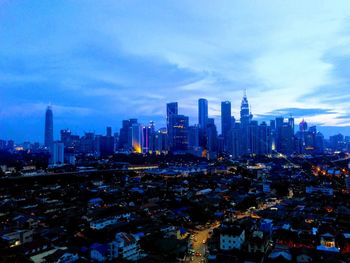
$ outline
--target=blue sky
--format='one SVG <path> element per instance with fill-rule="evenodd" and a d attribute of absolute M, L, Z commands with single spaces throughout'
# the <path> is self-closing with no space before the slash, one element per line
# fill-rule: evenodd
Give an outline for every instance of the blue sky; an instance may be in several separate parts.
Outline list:
<path fill-rule="evenodd" d="M 13 138 L 17 141 L 32 140 L 43 141 L 44 111 L 49 103 L 53 104 L 56 139 L 61 128 L 69 128 L 80 135 L 86 130 L 102 133 L 107 125 L 118 128 L 122 119 L 137 117 L 144 123 L 154 119 L 159 127 L 164 126 L 165 102 L 178 101 L 181 113 L 189 115 L 192 123 L 197 122 L 197 99 L 203 97 L 209 99 L 209 114 L 216 118 L 219 130 L 220 100 L 231 100 L 232 110 L 237 119 L 243 89 L 247 89 L 253 113 L 259 120 L 283 114 L 296 116 L 297 122 L 304 117 L 309 123 L 320 125 L 319 129 L 327 135 L 338 132 L 350 133 L 350 87 L 350 3 L 346 1 L 203 1 L 166 1 L 162 0 L 142 1 L 125 0 L 113 1 L 74 0 L 70 1 L 30 1 L 0 0 L 0 138 Z"/>

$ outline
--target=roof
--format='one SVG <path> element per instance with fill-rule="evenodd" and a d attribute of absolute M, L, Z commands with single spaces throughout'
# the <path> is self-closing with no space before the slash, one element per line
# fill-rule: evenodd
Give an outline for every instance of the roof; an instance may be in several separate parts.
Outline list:
<path fill-rule="evenodd" d="M 95 243 L 91 245 L 90 248 L 92 250 L 96 250 L 102 255 L 106 255 L 104 254 L 108 253 L 109 248 L 108 245 L 105 244 Z"/>

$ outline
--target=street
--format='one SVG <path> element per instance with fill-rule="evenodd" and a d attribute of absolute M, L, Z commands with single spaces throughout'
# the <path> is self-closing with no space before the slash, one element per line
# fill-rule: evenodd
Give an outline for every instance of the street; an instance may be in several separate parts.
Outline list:
<path fill-rule="evenodd" d="M 189 258 L 193 259 L 191 262 L 199 263 L 204 262 L 206 262 L 207 258 L 207 243 L 209 235 L 209 232 L 213 231 L 213 229 L 218 227 L 221 224 L 217 223 L 216 223 L 202 230 L 196 230 L 196 231 L 193 235 L 192 243 L 192 247 L 195 252 L 193 256 Z"/>

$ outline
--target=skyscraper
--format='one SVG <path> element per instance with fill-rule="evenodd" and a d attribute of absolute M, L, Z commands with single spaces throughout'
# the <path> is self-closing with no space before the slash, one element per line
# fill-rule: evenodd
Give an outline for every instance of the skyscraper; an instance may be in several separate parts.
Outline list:
<path fill-rule="evenodd" d="M 63 164 L 64 162 L 64 144 L 61 142 L 57 141 L 52 144 L 52 164 L 56 165 L 59 164 Z"/>
<path fill-rule="evenodd" d="M 53 114 L 51 106 L 48 106 L 46 110 L 45 121 L 45 137 L 44 146 L 51 151 L 53 150 L 53 144 L 54 140 L 53 135 Z"/>
<path fill-rule="evenodd" d="M 172 103 L 167 103 L 166 108 L 166 118 L 167 130 L 168 140 L 169 148 L 173 147 L 171 146 L 173 142 L 172 140 L 173 136 L 172 133 L 172 129 L 170 125 L 170 120 L 171 116 L 178 115 L 178 103 L 176 102 L 170 102 Z"/>
<path fill-rule="evenodd" d="M 136 122 L 137 123 L 133 123 L 129 129 L 129 144 L 131 148 L 134 153 L 142 153 L 142 128 L 140 124 Z"/>
<path fill-rule="evenodd" d="M 198 114 L 199 134 L 199 145 L 204 148 L 206 148 L 206 140 L 208 117 L 208 102 L 206 99 L 202 98 L 198 100 Z"/>
<path fill-rule="evenodd" d="M 224 141 L 224 149 L 227 150 L 228 143 L 230 134 L 232 121 L 231 114 L 231 103 L 228 101 L 223 101 L 225 102 L 221 102 L 221 133 L 223 137 Z"/>
<path fill-rule="evenodd" d="M 188 136 L 189 118 L 188 116 L 180 115 L 171 115 L 169 119 L 169 131 L 168 129 L 169 135 L 169 142 L 170 150 L 173 152 L 183 152 L 188 150 Z"/>
<path fill-rule="evenodd" d="M 213 118 L 209 118 L 208 120 L 207 129 L 207 150 L 210 152 L 216 152 L 217 150 L 217 138 L 218 136 L 216 127 L 215 122 Z"/>
<path fill-rule="evenodd" d="M 240 116 L 241 128 L 241 151 L 243 155 L 251 152 L 249 138 L 249 124 L 252 118 L 252 116 L 250 113 L 249 105 L 246 93 L 245 91 L 244 94 L 241 104 Z"/>
<path fill-rule="evenodd" d="M 208 102 L 206 99 L 202 98 L 198 100 L 198 120 L 199 128 L 201 129 L 205 129 L 207 125 L 208 119 Z"/>

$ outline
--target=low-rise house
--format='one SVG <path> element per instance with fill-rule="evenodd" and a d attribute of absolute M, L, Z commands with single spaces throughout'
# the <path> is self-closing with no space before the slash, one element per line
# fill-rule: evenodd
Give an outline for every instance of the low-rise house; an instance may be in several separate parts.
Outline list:
<path fill-rule="evenodd" d="M 325 233 L 320 236 L 320 245 L 316 247 L 318 251 L 331 252 L 339 253 L 340 251 L 340 250 L 336 245 L 336 243 L 335 236 L 329 233 Z"/>
<path fill-rule="evenodd" d="M 268 247 L 269 241 L 268 237 L 267 236 L 264 232 L 260 231 L 254 231 L 248 241 L 248 252 L 251 253 L 265 253 Z"/>
<path fill-rule="evenodd" d="M 129 221 L 131 217 L 131 213 L 126 213 L 122 214 L 115 216 L 101 219 L 90 222 L 90 228 L 95 230 L 99 230 L 103 229 L 108 226 L 111 225 L 117 224 L 121 222 Z"/>
<path fill-rule="evenodd" d="M 1 234 L 1 238 L 6 242 L 7 242 L 10 247 L 12 247 L 27 243 L 32 242 L 33 238 L 33 231 L 31 230 L 16 230 L 16 231 L 4 233 Z"/>
<path fill-rule="evenodd" d="M 122 232 L 116 234 L 115 239 L 111 244 L 112 253 L 114 258 L 118 258 L 131 261 L 136 261 L 140 259 L 141 257 L 139 241 L 139 237 L 136 235 L 129 234 Z"/>

